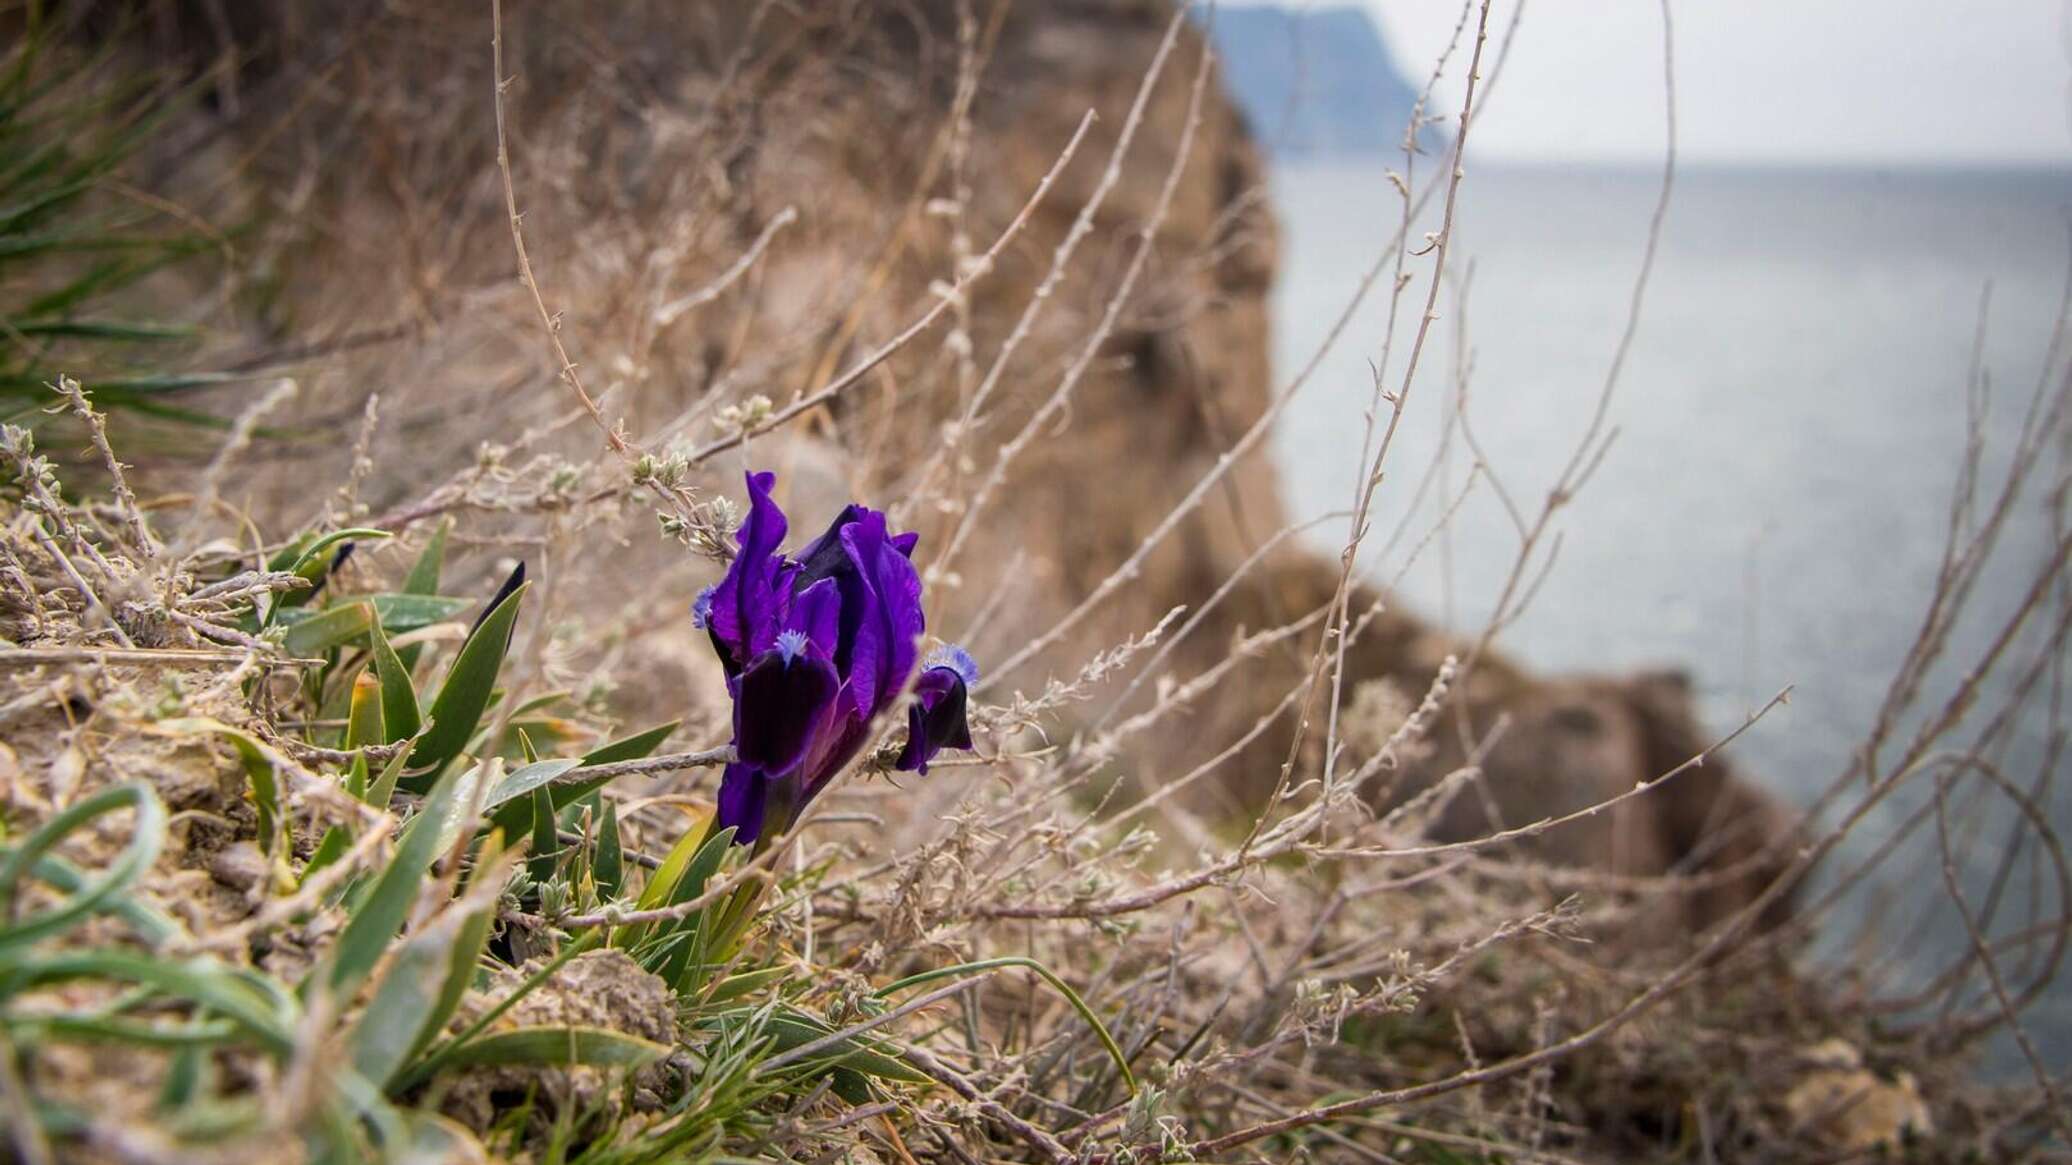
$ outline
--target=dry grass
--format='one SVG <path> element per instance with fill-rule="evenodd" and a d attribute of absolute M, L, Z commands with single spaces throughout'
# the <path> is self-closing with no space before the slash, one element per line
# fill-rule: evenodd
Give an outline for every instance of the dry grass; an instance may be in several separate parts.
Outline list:
<path fill-rule="evenodd" d="M 2021 1013 L 2055 977 L 2072 923 L 2066 856 L 2049 818 L 2072 606 L 2062 453 L 2072 386 L 2063 310 L 2014 448 L 1985 450 L 1979 400 L 1935 596 L 1858 757 L 1789 828 L 1730 829 L 1724 745 L 1762 720 L 1651 750 L 1644 780 L 1458 823 L 1546 757 L 1531 710 L 1545 689 L 1497 651 L 1558 547 L 1558 518 L 1606 454 L 1625 343 L 1544 505 L 1472 457 L 1517 519 L 1518 555 L 1490 624 L 1457 642 L 1421 626 L 1369 586 L 1372 501 L 1418 470 L 1394 463 L 1397 420 L 1442 393 L 1424 355 L 1450 251 L 1459 159 L 1406 158 L 1398 229 L 1329 339 L 1370 294 L 1423 322 L 1377 365 L 1345 551 L 1328 563 L 1299 552 L 1257 448 L 1319 364 L 1273 386 L 1262 342 L 1272 243 L 1256 166 L 1197 35 L 1160 3 L 1054 16 L 948 1 L 918 5 L 626 7 L 590 22 L 549 6 L 323 8 L 305 24 L 250 9 L 130 33 L 145 50 L 218 61 L 219 36 L 267 31 L 246 68 L 215 73 L 217 115 L 180 121 L 163 185 L 205 214 L 253 214 L 239 268 L 253 284 L 231 362 L 294 378 L 268 396 L 216 399 L 234 423 L 206 466 L 160 458 L 126 475 L 85 390 L 59 385 L 107 487 L 65 489 L 24 430 L 9 429 L 0 582 L 0 761 L 10 855 L 39 835 L 79 871 L 122 873 L 113 894 L 62 934 L 0 930 L 0 1082 L 14 1155 L 26 1161 L 397 1157 L 1167 1160 L 2023 1160 L 2068 1151 L 2063 1069 L 2023 1035 Z M 686 608 L 728 554 L 741 466 L 779 468 L 799 528 L 861 496 L 919 529 L 932 629 L 980 655 L 974 754 L 895 783 L 883 741 L 771 847 L 691 885 L 667 870 L 694 850 L 729 722 L 724 687 Z M 458 749 L 390 796 L 365 794 L 433 730 L 360 732 L 385 679 L 372 638 L 298 639 L 280 603 L 333 611 L 410 585 L 435 542 L 449 565 L 434 590 L 479 601 L 517 558 L 536 581 Z M 2014 821 L 1991 885 L 1947 884 L 1972 941 L 1917 1001 L 1806 973 L 1795 957 L 1859 878 L 1926 839 L 1949 867 L 1995 804 Z M 660 758 L 611 760 L 601 798 L 481 844 L 472 821 L 505 770 L 676 720 Z M 393 640 L 424 707 L 463 672 L 460 601 Z M 1484 4 L 1464 6 L 1457 45 L 1435 67 L 1481 77 L 1450 122 L 1466 138 L 1510 44 Z M 657 938 L 693 932 L 750 883 L 769 887 L 747 941 L 672 970 Z M 430 807 L 461 814 L 420 860 L 396 923 L 372 938 L 354 929 Z M 518 1028 L 606 1032 L 557 1063 L 467 1067 L 469 1047 Z M 1973 656 L 1952 659 L 1952 630 L 1987 575 L 2026 571 L 2025 597 Z M 1651 829 L 1677 805 L 1698 807 L 1664 861 L 1606 869 L 1558 859 Z M 376 1056 L 384 1008 L 463 980 L 468 988 L 394 1064 Z M 1807 900 L 1792 896 L 1893 800 L 1930 789 L 1923 810 Z M 0 883 L 11 929 L 77 892 L 8 858 Z M 2000 535 L 2021 507 L 2042 505 L 2058 533 L 2047 561 L 2009 562 Z M 2004 769 L 2011 725 L 2036 714 L 2053 726 L 2041 772 Z M 1989 1039 L 2014 1039 L 2033 1078 L 1981 1084 L 1973 1057 Z M 371 525 L 349 562 L 307 553 L 312 535 Z M 110 971 L 143 949 L 194 982 Z M 1635 278 L 1627 339 L 1642 323 L 1652 248 Z M 138 788 L 78 823 L 64 811 Z"/>

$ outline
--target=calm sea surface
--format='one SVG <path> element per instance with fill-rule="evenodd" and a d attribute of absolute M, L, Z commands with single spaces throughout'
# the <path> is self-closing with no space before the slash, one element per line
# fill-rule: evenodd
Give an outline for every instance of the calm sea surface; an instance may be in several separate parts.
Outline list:
<path fill-rule="evenodd" d="M 1984 365 L 1990 381 L 1989 440 L 2005 451 L 2040 375 L 2067 279 L 2072 172 L 1686 171 L 1679 173 L 1656 271 L 1610 415 L 1620 433 L 1602 467 L 1560 521 L 1560 556 L 1529 611 L 1502 640 L 1512 655 L 1539 669 L 1608 672 L 1670 664 L 1691 672 L 1711 727 L 1724 732 L 1787 683 L 1795 695 L 1733 747 L 1742 765 L 1780 794 L 1803 803 L 1847 766 L 1927 608 L 1965 435 L 1965 387 L 1985 298 Z M 1466 369 L 1469 417 L 1490 464 L 1522 507 L 1535 511 L 1587 423 L 1624 323 L 1660 175 L 1650 172 L 1469 167 L 1454 250 L 1463 279 L 1446 289 L 1379 503 L 1375 547 L 1408 515 L 1411 531 L 1369 577 L 1398 583 L 1404 605 L 1467 631 L 1482 625 L 1518 547 L 1495 493 L 1479 484 L 1460 507 L 1451 535 L 1404 563 L 1441 509 L 1439 488 L 1412 512 L 1412 491 L 1437 452 L 1456 378 Z M 1275 181 L 1284 245 L 1274 358 L 1284 380 L 1308 359 L 1399 219 L 1400 206 L 1382 170 L 1358 165 L 1286 168 Z M 1965 933 L 1942 888 L 1930 824 L 1829 920 L 1813 958 L 1870 969 L 1890 992 L 1923 985 L 1965 949 Z M 1359 451 L 1359 425 L 1386 326 L 1386 297 L 1376 294 L 1285 418 L 1275 438 L 1290 508 L 1303 517 L 1349 507 Z M 2026 495 L 1951 657 L 1965 663 L 1988 641 L 2054 542 L 2039 490 Z M 1983 897 L 2010 835 L 2005 804 L 1968 815 L 1981 825 L 1961 865 L 1975 901 Z M 2072 1059 L 2072 974 L 2026 1013 L 2048 1060 Z M 2060 908 L 2026 845 L 1994 932 L 2021 930 L 2033 901 L 2050 917 Z M 2031 715 L 2001 760 L 2024 787 L 2044 776 L 2047 717 Z M 1918 781 L 1870 820 L 1842 859 L 1866 853 L 1933 792 Z M 2044 795 L 2059 833 L 2072 838 L 2072 782 L 2052 779 Z M 1430 260 L 1416 260 L 1402 315 L 1415 320 Z M 1440 476 L 1457 493 L 1473 459 L 1457 446 Z M 1405 325 L 1388 376 L 1393 388 L 1409 343 Z"/>

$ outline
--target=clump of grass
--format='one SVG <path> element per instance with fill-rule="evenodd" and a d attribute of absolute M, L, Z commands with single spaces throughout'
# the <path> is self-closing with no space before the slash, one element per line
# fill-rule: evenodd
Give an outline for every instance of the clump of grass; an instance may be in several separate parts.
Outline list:
<path fill-rule="evenodd" d="M 177 393 L 227 380 L 215 373 L 167 373 L 176 356 L 200 337 L 193 323 L 143 315 L 134 293 L 148 278 L 201 255 L 228 251 L 226 236 L 127 181 L 127 171 L 147 141 L 170 122 L 186 94 L 151 73 L 126 73 L 111 65 L 118 43 L 112 39 L 95 53 L 81 54 L 30 5 L 20 35 L 0 55 L 0 409 L 15 423 L 35 418 L 60 368 L 92 376 L 101 405 L 213 426 L 219 419 L 175 403 Z"/>

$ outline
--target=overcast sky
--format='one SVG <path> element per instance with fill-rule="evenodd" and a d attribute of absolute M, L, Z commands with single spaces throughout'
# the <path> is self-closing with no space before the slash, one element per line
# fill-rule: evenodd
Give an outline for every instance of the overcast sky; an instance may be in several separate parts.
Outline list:
<path fill-rule="evenodd" d="M 1691 161 L 2072 161 L 2072 0 L 1673 0 L 1681 148 Z M 1657 0 L 1530 0 L 1507 71 L 1469 148 L 1484 157 L 1637 160 L 1659 157 L 1662 141 L 1660 9 Z M 1455 0 L 1365 0 L 1380 18 L 1403 73 L 1421 85 L 1460 12 Z M 1492 49 L 1517 0 L 1498 0 L 1492 16 Z M 1457 110 L 1462 68 L 1440 90 Z"/>

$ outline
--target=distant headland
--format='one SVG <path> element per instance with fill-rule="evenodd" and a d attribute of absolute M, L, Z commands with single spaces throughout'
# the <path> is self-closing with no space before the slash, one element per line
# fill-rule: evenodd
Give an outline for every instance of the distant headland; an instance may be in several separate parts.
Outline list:
<path fill-rule="evenodd" d="M 1279 160 L 1397 156 L 1419 91 L 1398 72 L 1371 14 L 1357 5 L 1269 5 L 1216 7 L 1212 15 L 1199 9 L 1221 59 L 1227 86 L 1265 149 Z M 1426 152 L 1442 151 L 1451 139 L 1441 127 L 1427 126 L 1418 139 Z"/>

